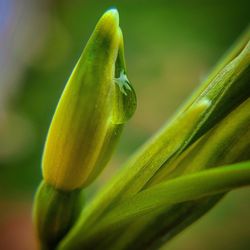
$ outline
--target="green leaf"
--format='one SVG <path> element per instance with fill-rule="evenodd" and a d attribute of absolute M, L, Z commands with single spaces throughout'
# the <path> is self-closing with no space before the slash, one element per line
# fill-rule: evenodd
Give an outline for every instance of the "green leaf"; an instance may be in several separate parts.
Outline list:
<path fill-rule="evenodd" d="M 186 102 L 183 106 L 182 109 L 186 109 L 187 108 L 203 93 L 204 89 L 208 87 L 208 86 L 215 78 L 222 69 L 229 63 L 239 55 L 241 51 L 245 48 L 250 39 L 250 26 L 248 26 L 241 36 L 235 42 L 229 49 L 225 54 L 219 61 L 208 76 L 201 84 L 197 89 Z"/>
<path fill-rule="evenodd" d="M 189 149 L 188 149 L 179 157 L 173 163 L 161 168 L 144 188 L 148 188 L 161 182 L 183 175 L 198 171 L 205 168 L 216 167 L 220 165 L 229 164 L 246 160 L 250 160 L 249 156 L 250 154 L 250 99 L 248 99 L 233 111 Z M 161 242 L 166 238 L 168 239 L 180 230 L 199 217 L 213 206 L 221 197 L 215 198 L 208 198 L 192 202 L 187 202 L 162 209 L 157 209 L 148 216 L 143 216 L 135 220 L 130 224 L 125 226 L 122 232 L 113 238 L 113 240 L 109 240 L 109 244 L 112 242 L 113 249 L 129 249 L 133 246 L 137 249 L 143 249 L 150 244 Z"/>
<path fill-rule="evenodd" d="M 180 175 L 197 171 L 204 168 L 213 167 L 224 164 L 231 164 L 235 162 L 244 161 L 246 152 L 247 150 L 249 154 L 250 134 L 250 98 L 249 98 L 241 104 L 226 117 L 208 132 L 198 141 L 187 150 L 175 161 L 171 164 L 167 164 L 161 168 L 147 184 L 146 188 L 151 186 L 167 179 L 175 178 Z"/>
<path fill-rule="evenodd" d="M 211 128 L 219 121 L 223 118 L 236 107 L 241 103 L 245 101 L 250 95 L 249 81 L 250 75 L 250 39 L 241 52 L 229 63 L 220 71 L 194 103 L 205 97 L 209 99 L 212 103 L 211 108 L 204 118 L 203 122 L 199 125 L 195 134 L 191 140 L 190 139 L 190 144 L 206 132 Z"/>
<path fill-rule="evenodd" d="M 178 203 L 192 200 L 196 200 L 204 197 L 226 192 L 239 187 L 250 185 L 250 162 L 245 162 L 227 166 L 225 166 L 214 169 L 204 170 L 200 172 L 176 178 L 157 185 L 139 193 L 134 196 L 117 203 L 115 207 L 89 232 L 88 232 L 80 239 L 74 239 L 74 241 L 63 241 L 61 245 L 62 249 L 70 249 L 69 246 L 75 249 L 80 246 L 85 248 L 85 244 L 91 239 L 96 241 L 108 232 L 111 232 L 139 217 L 146 214 L 150 215 L 154 210 Z"/>

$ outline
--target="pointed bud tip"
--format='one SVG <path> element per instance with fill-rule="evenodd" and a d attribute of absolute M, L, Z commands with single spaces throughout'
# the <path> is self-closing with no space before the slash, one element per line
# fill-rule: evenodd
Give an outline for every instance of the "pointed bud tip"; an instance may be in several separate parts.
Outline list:
<path fill-rule="evenodd" d="M 115 22 L 118 26 L 119 24 L 119 14 L 117 9 L 113 7 L 109 9 L 108 9 L 103 15 L 101 19 L 105 19 L 106 21 Z"/>
<path fill-rule="evenodd" d="M 104 14 L 108 14 L 112 15 L 117 18 L 119 19 L 119 13 L 117 9 L 118 8 L 112 7 L 108 9 Z"/>

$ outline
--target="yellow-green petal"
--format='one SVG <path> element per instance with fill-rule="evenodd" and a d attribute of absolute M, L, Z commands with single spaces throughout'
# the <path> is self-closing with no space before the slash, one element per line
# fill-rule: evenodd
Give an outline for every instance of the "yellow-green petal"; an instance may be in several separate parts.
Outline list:
<path fill-rule="evenodd" d="M 113 122 L 114 112 L 120 104 L 116 101 L 117 89 L 115 81 L 117 71 L 116 67 L 123 41 L 122 33 L 119 27 L 119 17 L 116 9 L 111 9 L 104 14 L 99 21 L 71 75 L 67 83 L 57 107 L 48 134 L 45 146 L 42 164 L 43 172 L 43 176 L 46 182 L 59 189 L 64 190 L 71 190 L 88 185 L 99 173 L 103 168 L 109 159 L 121 131 L 121 124 L 125 123 L 126 119 L 120 122 Z M 126 108 L 119 112 L 127 113 Z M 129 99 L 126 105 L 130 106 Z"/>

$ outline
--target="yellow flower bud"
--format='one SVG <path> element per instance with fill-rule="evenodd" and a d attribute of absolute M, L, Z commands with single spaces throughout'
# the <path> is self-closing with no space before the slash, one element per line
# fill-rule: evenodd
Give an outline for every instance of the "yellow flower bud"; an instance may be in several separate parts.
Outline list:
<path fill-rule="evenodd" d="M 45 146 L 42 165 L 44 181 L 58 189 L 65 190 L 71 190 L 89 185 L 100 172 L 106 164 L 109 159 L 115 144 L 118 138 L 124 123 L 134 112 L 136 105 L 136 99 L 134 91 L 127 78 L 123 52 L 123 39 L 121 30 L 119 27 L 119 17 L 116 9 L 111 9 L 104 14 L 99 21 L 71 75 L 67 83 L 57 107 L 48 134 Z"/>

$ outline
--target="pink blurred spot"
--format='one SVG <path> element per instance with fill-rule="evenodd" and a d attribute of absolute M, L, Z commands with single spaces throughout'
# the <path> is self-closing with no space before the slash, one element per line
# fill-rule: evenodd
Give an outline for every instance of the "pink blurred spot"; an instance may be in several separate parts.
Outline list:
<path fill-rule="evenodd" d="M 8 203 L 6 204 L 1 204 L 0 209 L 1 214 L 0 221 L 0 249 L 9 250 L 31 250 L 38 249 L 36 242 L 35 235 L 32 223 L 31 212 L 31 204 L 24 204 Z"/>

